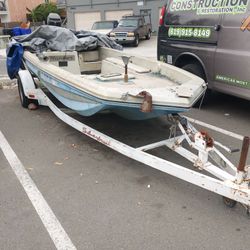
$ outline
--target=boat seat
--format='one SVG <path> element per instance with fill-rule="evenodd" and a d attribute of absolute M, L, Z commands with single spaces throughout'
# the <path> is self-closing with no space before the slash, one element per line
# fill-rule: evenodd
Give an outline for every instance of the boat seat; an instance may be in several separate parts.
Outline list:
<path fill-rule="evenodd" d="M 149 73 L 151 70 L 147 68 L 131 63 L 128 64 L 128 69 L 133 71 L 137 73 Z M 113 57 L 109 57 L 105 58 L 105 60 L 114 64 L 124 67 L 124 64 L 121 58 Z"/>
<path fill-rule="evenodd" d="M 81 74 L 96 74 L 101 72 L 101 61 L 97 61 L 95 62 L 81 62 L 80 66 Z"/>
<path fill-rule="evenodd" d="M 99 58 L 99 54 L 98 50 L 94 50 L 96 51 L 86 51 L 80 52 L 78 53 L 79 63 L 81 74 L 91 74 L 100 73 L 101 71 L 101 62 Z"/>

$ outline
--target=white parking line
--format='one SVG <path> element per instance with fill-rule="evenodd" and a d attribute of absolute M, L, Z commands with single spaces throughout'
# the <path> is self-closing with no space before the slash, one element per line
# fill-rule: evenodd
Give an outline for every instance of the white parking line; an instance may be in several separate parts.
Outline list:
<path fill-rule="evenodd" d="M 65 231 L 53 212 L 42 195 L 17 156 L 0 130 L 0 147 L 13 170 L 24 189 L 44 225 L 55 245 L 57 249 L 64 250 L 75 250 L 76 248 Z"/>

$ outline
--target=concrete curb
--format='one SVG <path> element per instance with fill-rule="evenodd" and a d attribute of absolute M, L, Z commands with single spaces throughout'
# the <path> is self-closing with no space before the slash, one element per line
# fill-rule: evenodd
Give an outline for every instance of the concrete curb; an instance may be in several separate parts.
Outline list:
<path fill-rule="evenodd" d="M 0 89 L 12 88 L 16 86 L 17 84 L 17 83 L 16 79 L 11 80 L 8 76 L 0 76 Z"/>

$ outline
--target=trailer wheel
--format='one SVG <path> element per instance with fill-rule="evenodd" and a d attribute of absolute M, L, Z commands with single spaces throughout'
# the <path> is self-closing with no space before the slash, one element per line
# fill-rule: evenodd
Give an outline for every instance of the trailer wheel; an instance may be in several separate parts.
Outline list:
<path fill-rule="evenodd" d="M 27 106 L 31 103 L 30 99 L 27 98 L 24 93 L 22 82 L 19 76 L 17 76 L 18 91 L 19 93 L 20 100 L 22 107 L 27 108 L 29 107 Z"/>
<path fill-rule="evenodd" d="M 234 206 L 238 203 L 236 201 L 226 197 L 221 197 L 223 198 L 223 202 L 227 207 L 231 208 L 236 207 Z"/>
<path fill-rule="evenodd" d="M 139 43 L 139 36 L 138 33 L 135 37 L 134 44 L 133 43 L 134 47 L 138 47 Z"/>

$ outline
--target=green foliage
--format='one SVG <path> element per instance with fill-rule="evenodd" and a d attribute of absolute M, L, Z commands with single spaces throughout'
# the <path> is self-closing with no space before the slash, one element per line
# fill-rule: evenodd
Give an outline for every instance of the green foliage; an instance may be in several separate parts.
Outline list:
<path fill-rule="evenodd" d="M 27 8 L 26 8 L 29 13 L 29 14 L 31 17 L 32 21 L 36 22 L 40 22 L 45 21 L 47 20 L 47 16 L 51 13 L 58 13 L 59 15 L 59 11 L 55 3 L 47 2 L 49 3 L 43 3 L 38 5 L 38 6 L 31 10 Z"/>

